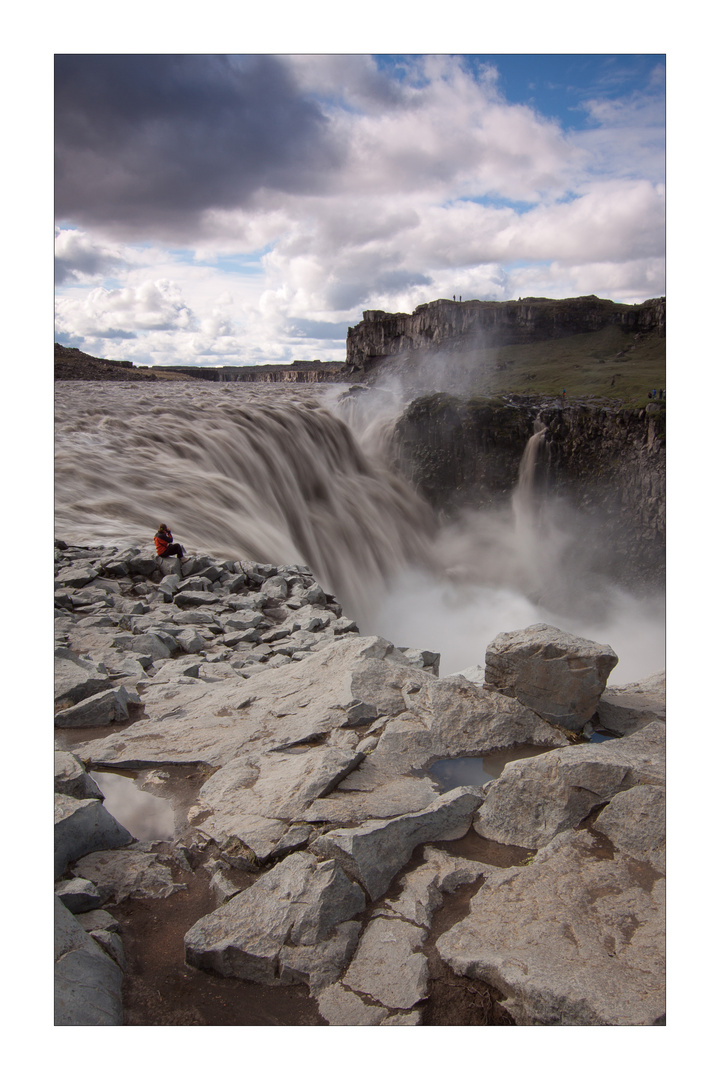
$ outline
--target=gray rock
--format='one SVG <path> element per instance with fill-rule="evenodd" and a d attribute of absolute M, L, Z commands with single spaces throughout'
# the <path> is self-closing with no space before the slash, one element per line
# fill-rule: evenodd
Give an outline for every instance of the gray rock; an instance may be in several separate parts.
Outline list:
<path fill-rule="evenodd" d="M 103 909 L 94 909 L 90 911 L 77 914 L 77 920 L 82 927 L 89 933 L 94 930 L 104 930 L 114 933 L 118 933 L 120 929 L 120 925 L 115 917 L 107 911 Z"/>
<path fill-rule="evenodd" d="M 133 636 L 133 640 L 128 643 L 128 648 L 140 658 L 147 656 L 154 660 L 171 657 L 174 647 L 173 638 L 166 638 L 157 633 L 142 633 Z"/>
<path fill-rule="evenodd" d="M 415 680 L 432 677 L 394 660 L 394 646 L 380 638 L 352 636 L 332 640 L 322 651 L 279 669 L 252 672 L 251 679 L 238 685 L 237 671 L 231 669 L 233 677 L 215 685 L 148 685 L 142 697 L 146 716 L 122 732 L 83 745 L 78 751 L 96 763 L 134 768 L 146 765 L 197 763 L 220 766 L 242 753 L 316 743 L 347 722 L 346 709 L 361 700 L 381 711 L 390 703 L 399 709 L 406 707 L 402 694 L 395 686 L 401 686 L 403 677 Z M 361 678 L 362 698 L 353 690 L 351 673 L 371 659 L 380 661 L 393 656 L 377 670 L 375 680 Z"/>
<path fill-rule="evenodd" d="M 309 945 L 297 945 L 287 944 L 282 947 L 279 954 L 279 980 L 284 983 L 306 983 L 313 995 L 335 982 L 350 960 L 357 946 L 361 928 L 357 921 L 346 921 L 338 924 L 328 938 Z"/>
<path fill-rule="evenodd" d="M 328 947 L 339 934 L 339 951 L 345 956 L 354 931 L 339 928 L 365 907 L 365 899 L 361 889 L 349 880 L 335 860 L 319 862 L 307 852 L 299 852 L 291 855 L 265 874 L 254 884 L 196 923 L 185 935 L 186 958 L 189 964 L 228 976 L 238 977 L 265 984 L 272 984 L 282 979 L 280 953 L 287 947 L 307 947 L 302 956 L 304 971 L 297 965 L 285 974 L 286 981 L 297 977 L 309 982 L 313 947 L 321 968 L 327 972 Z M 293 957 L 285 953 L 285 961 L 290 965 Z"/>
<path fill-rule="evenodd" d="M 193 654 L 201 652 L 206 646 L 206 640 L 193 628 L 188 628 L 179 632 L 176 638 L 177 645 L 182 649 L 184 653 Z"/>
<path fill-rule="evenodd" d="M 105 929 L 93 929 L 89 931 L 91 937 L 107 954 L 119 967 L 124 972 L 126 968 L 126 961 L 121 937 L 116 933 L 111 932 Z"/>
<path fill-rule="evenodd" d="M 198 678 L 201 663 L 201 659 L 186 656 L 175 659 L 160 660 L 156 666 L 156 673 L 153 678 L 153 683 L 173 683 L 182 678 Z"/>
<path fill-rule="evenodd" d="M 390 1008 L 408 1009 L 427 996 L 428 980 L 428 960 L 420 950 L 427 934 L 426 930 L 399 918 L 374 917 L 369 923 L 361 939 L 356 953 L 342 979 L 344 985 L 357 992 L 368 995 L 375 1001 Z"/>
<path fill-rule="evenodd" d="M 87 660 L 83 660 L 68 648 L 58 647 L 55 651 L 55 708 L 60 709 L 69 707 L 86 698 L 112 687 L 111 680 L 104 669 Z"/>
<path fill-rule="evenodd" d="M 310 849 L 320 856 L 337 858 L 351 876 L 362 883 L 372 900 L 376 900 L 385 892 L 395 875 L 407 862 L 418 844 L 433 841 L 459 839 L 467 832 L 474 813 L 482 799 L 477 789 L 458 788 L 437 798 L 423 810 L 387 820 L 369 821 L 355 828 L 331 830 L 316 839 Z"/>
<path fill-rule="evenodd" d="M 150 850 L 152 844 L 136 843 L 133 847 L 122 850 L 101 850 L 83 857 L 75 864 L 75 872 L 90 880 L 96 885 L 104 903 L 119 903 L 128 898 L 164 899 L 187 886 L 175 881 L 173 875 L 176 865 L 170 856 Z"/>
<path fill-rule="evenodd" d="M 70 880 L 57 883 L 55 887 L 55 893 L 73 914 L 87 912 L 101 907 L 102 902 L 96 886 L 87 879 L 77 877 Z"/>
<path fill-rule="evenodd" d="M 659 672 L 642 681 L 622 686 L 609 686 L 601 697 L 597 711 L 597 725 L 619 735 L 630 734 L 657 720 L 665 721 L 665 672 Z"/>
<path fill-rule="evenodd" d="M 202 590 L 194 589 L 196 590 L 178 591 L 173 597 L 173 604 L 182 610 L 205 606 L 213 603 L 217 601 L 217 595 L 208 589 Z"/>
<path fill-rule="evenodd" d="M 425 847 L 423 864 L 401 879 L 402 890 L 397 900 L 385 901 L 387 910 L 429 930 L 434 912 L 443 904 L 444 895 L 454 892 L 461 885 L 472 883 L 482 876 L 493 872 L 497 868 L 492 865 L 452 856 L 430 846 Z"/>
<path fill-rule="evenodd" d="M 56 587 L 79 589 L 90 583 L 98 577 L 98 572 L 89 566 L 83 566 L 77 563 L 58 572 L 55 576 Z"/>
<path fill-rule="evenodd" d="M 437 939 L 438 954 L 459 975 L 488 982 L 506 996 L 502 1003 L 520 1025 L 655 1025 L 664 1015 L 664 881 L 651 871 L 639 875 L 637 860 L 618 852 L 613 859 L 597 857 L 597 844 L 587 832 L 581 831 L 560 834 L 527 866 L 495 871 L 472 900 L 469 915 Z"/>
<path fill-rule="evenodd" d="M 389 1014 L 388 1010 L 380 1006 L 367 1004 L 360 996 L 351 991 L 346 989 L 339 983 L 335 983 L 324 988 L 317 996 L 317 1003 L 321 1016 L 332 1026 L 374 1026 L 380 1024 Z"/>
<path fill-rule="evenodd" d="M 103 800 L 102 793 L 94 780 L 89 776 L 80 760 L 70 752 L 64 751 L 55 751 L 55 779 L 54 788 L 56 793 L 65 795 L 80 800 L 92 798 Z"/>
<path fill-rule="evenodd" d="M 279 840 L 287 831 L 288 823 L 303 816 L 306 809 L 316 798 L 332 789 L 362 758 L 354 750 L 328 745 L 294 753 L 269 752 L 248 758 L 238 757 L 221 768 L 202 787 L 198 795 L 198 804 L 213 812 L 199 827 L 202 834 L 214 839 L 223 850 L 240 841 L 260 859 L 264 859 L 274 851 Z"/>
<path fill-rule="evenodd" d="M 59 899 L 55 897 L 55 972 L 54 976 L 55 1026 L 83 1026 L 122 1025 L 122 970 L 86 932 Z"/>
<path fill-rule="evenodd" d="M 549 752 L 538 757 L 513 761 L 506 765 L 500 777 L 485 788 L 486 798 L 473 823 L 474 829 L 482 836 L 498 842 L 532 848 L 543 846 L 559 833 L 580 823 L 591 811 L 620 792 L 639 784 L 663 782 L 665 767 L 665 726 L 656 722 L 636 734 L 621 739 L 573 746 Z"/>
<path fill-rule="evenodd" d="M 139 696 L 122 685 L 115 688 L 103 691 L 84 700 L 73 706 L 59 711 L 55 715 L 55 727 L 71 728 L 101 726 L 115 722 L 126 722 L 129 718 L 129 704 L 134 703 L 139 704 L 140 700 Z"/>
<path fill-rule="evenodd" d="M 64 873 L 69 863 L 91 852 L 103 849 L 122 847 L 134 841 L 132 835 L 112 817 L 98 799 L 76 799 L 65 795 L 55 794 L 55 818 L 54 835 L 55 857 L 55 875 L 56 879 Z"/>
<path fill-rule="evenodd" d="M 517 699 L 545 719 L 573 731 L 581 731 L 596 711 L 600 697 L 606 687 L 608 675 L 619 659 L 609 645 L 602 645 L 569 634 L 541 622 L 522 630 L 498 635 L 487 648 L 485 660 L 485 687 Z"/>
<path fill-rule="evenodd" d="M 593 828 L 610 839 L 615 849 L 642 861 L 647 861 L 656 871 L 665 872 L 666 800 L 664 788 L 657 785 L 639 784 L 629 790 L 617 793 L 598 816 Z"/>

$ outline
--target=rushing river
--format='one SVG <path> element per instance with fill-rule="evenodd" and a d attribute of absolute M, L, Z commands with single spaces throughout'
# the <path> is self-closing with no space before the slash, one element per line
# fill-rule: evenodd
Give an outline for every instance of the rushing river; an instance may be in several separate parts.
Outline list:
<path fill-rule="evenodd" d="M 401 404 L 387 394 L 365 396 L 362 409 L 342 400 L 345 388 L 198 382 L 151 383 L 56 382 L 56 536 L 78 544 L 149 543 L 160 522 L 166 522 L 183 546 L 224 558 L 249 558 L 271 564 L 308 564 L 324 588 L 337 596 L 347 614 L 357 619 L 362 633 L 379 634 L 399 645 L 441 652 L 442 675 L 483 663 L 486 645 L 496 634 L 543 621 L 612 646 L 621 658 L 611 682 L 629 682 L 664 668 L 664 595 L 634 596 L 610 581 L 577 569 L 583 562 L 567 557 L 583 545 L 572 516 L 562 520 L 532 499 L 531 451 L 513 499 L 493 512 L 469 509 L 460 519 L 440 525 L 427 505 L 387 464 L 388 435 Z"/>

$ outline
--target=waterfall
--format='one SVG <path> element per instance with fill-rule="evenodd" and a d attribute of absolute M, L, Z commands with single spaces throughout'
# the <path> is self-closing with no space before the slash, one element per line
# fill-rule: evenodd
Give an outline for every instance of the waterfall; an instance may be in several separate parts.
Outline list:
<path fill-rule="evenodd" d="M 60 384 L 56 396 L 56 524 L 58 535 L 76 542 L 150 542 L 160 520 L 169 524 L 178 542 L 228 559 L 247 558 L 279 564 L 309 564 L 327 591 L 335 594 L 357 619 L 367 615 L 369 599 L 405 564 L 428 564 L 434 521 L 429 507 L 401 478 L 392 475 L 362 450 L 346 423 L 297 390 L 284 400 L 276 388 L 248 393 L 239 384 L 159 387 L 138 391 L 128 383 L 109 386 Z"/>
<path fill-rule="evenodd" d="M 583 553 L 587 540 L 578 511 L 539 491 L 535 475 L 545 436 L 540 424 L 526 445 L 513 498 L 489 511 L 470 507 L 440 526 L 426 502 L 384 462 L 384 448 L 399 407 L 398 396 L 354 393 L 341 402 L 347 388 L 200 382 L 151 383 L 56 383 L 56 536 L 76 544 L 149 544 L 160 522 L 165 521 L 183 546 L 226 559 L 248 558 L 275 564 L 308 564 L 327 592 L 334 593 L 365 634 L 381 634 L 395 644 L 441 652 L 443 674 L 482 663 L 487 645 L 496 634 L 542 621 L 614 646 L 621 658 L 616 679 L 640 678 L 664 666 L 664 596 L 634 599 L 610 581 L 583 572 Z"/>

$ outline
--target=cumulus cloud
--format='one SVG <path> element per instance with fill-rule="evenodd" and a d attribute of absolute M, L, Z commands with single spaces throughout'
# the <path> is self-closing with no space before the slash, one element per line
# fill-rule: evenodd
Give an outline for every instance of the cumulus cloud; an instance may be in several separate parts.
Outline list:
<path fill-rule="evenodd" d="M 75 229 L 57 229 L 55 244 L 55 277 L 57 285 L 69 281 L 81 281 L 104 276 L 128 265 L 128 261 L 118 247 L 94 240 L 81 230 Z"/>
<path fill-rule="evenodd" d="M 144 348 L 155 362 L 254 362 L 342 358 L 346 328 L 369 306 L 404 311 L 442 295 L 498 299 L 530 294 L 558 296 L 590 293 L 635 301 L 664 292 L 664 68 L 660 64 L 647 83 L 622 95 L 623 64 L 608 65 L 608 85 L 598 82 L 576 107 L 577 125 L 570 127 L 528 103 L 512 103 L 503 96 L 497 68 L 454 56 L 390 58 L 359 56 L 137 56 L 57 57 L 58 328 L 65 337 L 111 339 L 118 358 L 139 358 Z"/>
<path fill-rule="evenodd" d="M 58 328 L 64 333 L 83 334 L 99 338 L 112 338 L 143 331 L 174 330 L 186 330 L 194 325 L 195 317 L 183 300 L 176 283 L 162 278 L 161 280 L 144 282 L 141 286 L 118 289 L 94 288 L 82 300 L 71 296 L 59 298 L 56 308 Z"/>

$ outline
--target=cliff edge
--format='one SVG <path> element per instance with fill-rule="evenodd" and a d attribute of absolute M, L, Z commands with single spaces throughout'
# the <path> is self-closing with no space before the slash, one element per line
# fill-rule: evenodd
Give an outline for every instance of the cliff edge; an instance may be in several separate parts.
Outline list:
<path fill-rule="evenodd" d="M 348 329 L 346 363 L 350 371 L 364 371 L 381 359 L 423 352 L 441 351 L 468 354 L 490 347 L 534 343 L 602 330 L 614 325 L 629 333 L 654 333 L 665 336 L 665 297 L 655 298 L 636 305 L 620 304 L 591 295 L 565 299 L 527 297 L 514 301 L 488 301 L 472 300 L 461 302 L 442 299 L 418 306 L 411 314 L 365 310 L 362 322 Z"/>

